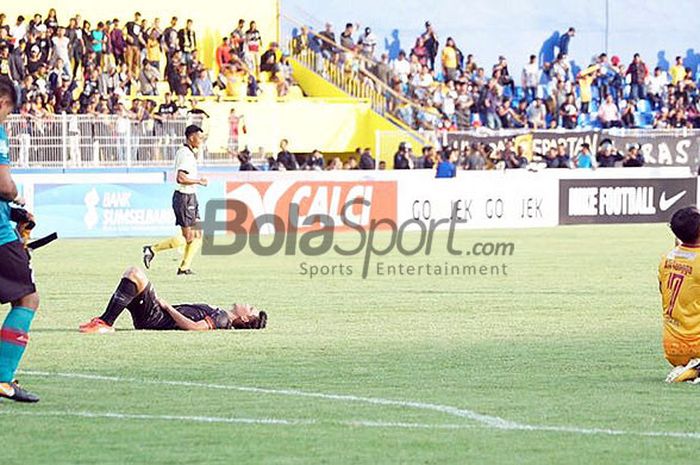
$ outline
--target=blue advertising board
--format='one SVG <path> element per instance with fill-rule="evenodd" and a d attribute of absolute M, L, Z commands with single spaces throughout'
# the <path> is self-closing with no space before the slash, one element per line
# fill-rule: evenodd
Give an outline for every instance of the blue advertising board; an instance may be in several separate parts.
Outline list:
<path fill-rule="evenodd" d="M 173 190 L 173 184 L 131 184 L 127 183 L 111 184 L 35 184 L 33 195 L 34 213 L 37 219 L 37 236 L 56 231 L 60 237 L 109 237 L 132 236 L 156 236 L 173 234 L 177 229 L 171 205 Z M 223 198 L 224 183 L 212 183 L 208 187 L 199 189 L 200 213 L 203 217 L 206 203 L 210 198 Z"/>

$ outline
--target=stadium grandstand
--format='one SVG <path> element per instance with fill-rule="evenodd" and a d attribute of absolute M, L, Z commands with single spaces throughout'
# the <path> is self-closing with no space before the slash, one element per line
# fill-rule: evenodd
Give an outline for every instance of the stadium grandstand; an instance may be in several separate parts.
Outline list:
<path fill-rule="evenodd" d="M 514 69 L 502 54 L 494 64 L 478 63 L 479 50 L 460 47 L 454 38 L 438 35 L 440 23 L 425 22 L 424 29 L 406 49 L 381 47 L 377 34 L 351 20 L 339 32 L 328 22 L 318 29 L 286 14 L 280 19 L 286 26 L 282 37 L 278 21 L 279 8 L 273 2 L 235 18 L 206 21 L 176 8 L 160 17 L 135 10 L 129 15 L 93 11 L 89 4 L 81 15 L 49 8 L 46 13 L 9 10 L 0 14 L 0 74 L 12 78 L 21 100 L 8 124 L 14 155 L 20 166 L 148 165 L 170 162 L 183 127 L 194 121 L 206 126 L 208 135 L 206 162 L 236 165 L 239 150 L 245 147 L 259 169 L 279 169 L 275 156 L 280 139 L 291 139 L 297 162 L 288 168 L 313 167 L 304 161 L 316 150 L 322 155 L 324 168 L 357 166 L 364 152 L 391 169 L 399 142 L 409 148 L 410 167 L 433 167 L 437 161 L 435 149 L 445 144 L 445 133 L 510 130 L 514 137 L 534 131 L 641 129 L 648 138 L 651 130 L 696 129 L 700 124 L 700 102 L 694 64 L 678 55 L 672 64 L 649 65 L 639 53 L 627 58 L 601 51 L 582 67 L 569 54 L 569 41 L 577 41 L 575 26 L 564 28 L 547 54 L 533 52 L 521 69 Z M 475 137 L 470 145 L 462 145 L 457 164 L 468 169 L 524 166 L 501 145 L 488 147 Z M 544 166 L 577 167 L 582 147 L 572 147 L 554 160 L 548 150 L 534 152 L 530 143 L 521 155 Z M 610 165 L 597 157 L 609 147 L 591 147 L 594 164 Z M 627 147 L 615 147 L 617 164 L 628 160 Z M 632 167 L 645 162 L 632 160 Z"/>

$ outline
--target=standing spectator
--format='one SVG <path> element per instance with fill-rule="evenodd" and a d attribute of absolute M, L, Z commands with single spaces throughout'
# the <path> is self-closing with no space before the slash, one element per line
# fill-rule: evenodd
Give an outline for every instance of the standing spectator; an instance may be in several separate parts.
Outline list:
<path fill-rule="evenodd" d="M 232 31 L 230 36 L 233 53 L 243 60 L 245 55 L 245 19 L 239 19 L 236 28 Z"/>
<path fill-rule="evenodd" d="M 140 71 L 141 49 L 141 35 L 142 31 L 141 22 L 141 14 L 137 11 L 134 15 L 134 20 L 126 23 L 126 47 L 125 62 L 131 75 L 138 76 Z"/>
<path fill-rule="evenodd" d="M 425 26 L 426 30 L 422 35 L 423 42 L 426 48 L 429 67 L 431 71 L 435 71 L 435 63 L 439 48 L 439 41 L 436 33 L 432 25 L 429 21 L 425 21 Z"/>
<path fill-rule="evenodd" d="M 358 45 L 363 55 L 368 58 L 373 59 L 376 47 L 378 40 L 376 36 L 372 31 L 370 27 L 366 27 L 363 34 L 358 40 Z"/>
<path fill-rule="evenodd" d="M 239 151 L 241 136 L 247 133 L 244 117 L 236 114 L 235 108 L 232 108 L 229 115 L 229 136 L 228 147 L 230 151 L 235 152 Z"/>
<path fill-rule="evenodd" d="M 17 19 L 16 24 L 12 27 L 11 27 L 9 32 L 12 37 L 17 41 L 25 38 L 27 34 L 27 26 L 24 16 L 20 15 Z"/>
<path fill-rule="evenodd" d="M 104 51 L 106 47 L 106 39 L 104 31 L 104 24 L 101 20 L 97 25 L 97 28 L 90 32 L 91 45 L 91 49 L 95 52 L 98 66 L 102 66 L 102 56 Z"/>
<path fill-rule="evenodd" d="M 594 168 L 593 163 L 593 157 L 590 150 L 590 145 L 587 143 L 583 143 L 581 150 L 573 159 L 573 164 L 575 168 L 586 168 L 590 169 Z"/>
<path fill-rule="evenodd" d="M 86 52 L 86 49 L 82 31 L 78 26 L 77 18 L 71 18 L 69 21 L 69 26 L 66 31 L 66 35 L 69 39 L 70 57 L 72 59 L 73 79 L 77 77 L 78 68 L 82 66 L 84 56 Z"/>
<path fill-rule="evenodd" d="M 179 19 L 175 16 L 173 16 L 168 27 L 166 27 L 161 36 L 162 46 L 163 44 L 163 50 L 166 54 L 166 58 L 168 58 L 177 50 L 179 50 L 178 33 L 177 24 Z"/>
<path fill-rule="evenodd" d="M 13 49 L 9 59 L 10 73 L 11 79 L 17 83 L 23 82 L 27 74 L 26 65 L 27 60 L 26 47 L 26 39 L 21 39 Z"/>
<path fill-rule="evenodd" d="M 148 61 L 149 65 L 153 67 L 156 71 L 160 72 L 161 51 L 161 47 L 157 31 L 153 30 L 152 29 L 148 36 L 146 44 L 146 60 Z"/>
<path fill-rule="evenodd" d="M 499 56 L 499 62 L 494 66 L 493 71 L 493 77 L 497 79 L 499 85 L 504 86 L 510 87 L 511 91 L 511 95 L 515 95 L 515 86 L 514 81 L 510 75 L 506 58 L 503 56 Z"/>
<path fill-rule="evenodd" d="M 610 61 L 610 91 L 616 104 L 622 97 L 623 90 L 624 84 L 623 72 L 620 58 L 617 56 L 613 56 Z"/>
<path fill-rule="evenodd" d="M 648 69 L 640 57 L 640 53 L 634 53 L 633 60 L 630 64 L 625 74 L 630 76 L 630 99 L 635 100 L 645 99 L 644 90 L 645 92 L 645 80 L 648 75 Z"/>
<path fill-rule="evenodd" d="M 435 178 L 452 178 L 456 177 L 456 167 L 455 163 L 457 156 L 457 149 L 446 149 L 443 153 L 440 161 L 437 166 L 436 174 Z"/>
<path fill-rule="evenodd" d="M 524 150 L 522 146 L 518 146 L 517 151 L 517 155 L 514 149 L 514 145 L 512 140 L 508 140 L 505 145 L 504 149 L 501 153 L 501 158 L 505 163 L 505 169 L 513 169 L 526 168 L 528 163 L 527 159 L 524 155 Z"/>
<path fill-rule="evenodd" d="M 44 21 L 44 25 L 49 29 L 52 35 L 56 34 L 59 24 L 57 17 L 57 13 L 55 8 L 51 8 L 48 12 L 46 20 Z"/>
<path fill-rule="evenodd" d="M 558 168 L 570 168 L 570 160 L 571 158 L 564 143 L 559 143 L 557 147 L 557 152 Z"/>
<path fill-rule="evenodd" d="M 331 23 L 326 23 L 325 30 L 319 33 L 322 39 L 320 46 L 321 53 L 326 59 L 330 59 L 336 52 L 336 41 L 335 34 Z"/>
<path fill-rule="evenodd" d="M 371 153 L 370 148 L 365 148 L 360 157 L 359 166 L 359 170 L 375 170 L 375 161 Z"/>
<path fill-rule="evenodd" d="M 183 54 L 184 60 L 188 65 L 192 60 L 192 54 L 197 48 L 197 43 L 196 34 L 193 28 L 193 23 L 192 19 L 187 19 L 185 27 L 178 32 L 178 42 L 180 50 Z"/>
<path fill-rule="evenodd" d="M 684 80 L 686 72 L 682 57 L 680 56 L 676 56 L 675 61 L 675 65 L 671 67 L 670 71 L 671 79 L 671 83 L 675 86 L 679 84 L 680 82 Z"/>
<path fill-rule="evenodd" d="M 598 118 L 602 127 L 606 129 L 613 127 L 621 127 L 620 114 L 617 106 L 613 99 L 613 95 L 608 95 L 604 103 L 600 107 L 598 114 Z"/>
<path fill-rule="evenodd" d="M 65 35 L 65 28 L 61 27 L 58 27 L 56 35 L 52 38 L 52 42 L 54 51 L 54 55 L 56 59 L 61 59 L 64 65 L 65 71 L 69 74 L 71 73 L 70 58 L 69 47 L 70 41 Z"/>
<path fill-rule="evenodd" d="M 262 43 L 262 38 L 255 21 L 250 21 L 249 28 L 245 33 L 245 39 L 247 48 L 246 51 L 246 61 L 249 69 L 254 72 L 256 78 L 259 73 L 260 51 Z"/>
<path fill-rule="evenodd" d="M 594 77 L 599 69 L 599 65 L 593 64 L 578 74 L 577 79 L 581 103 L 581 113 L 585 114 L 589 112 L 590 103 L 592 100 L 592 94 L 591 87 L 595 78 Z"/>
<path fill-rule="evenodd" d="M 109 34 L 114 61 L 116 66 L 120 66 L 125 60 L 126 42 L 118 18 L 114 18 L 112 22 L 112 28 Z"/>
<path fill-rule="evenodd" d="M 280 152 L 278 152 L 276 161 L 278 165 L 283 166 L 285 170 L 289 171 L 298 169 L 298 165 L 295 156 L 288 149 L 288 139 L 282 139 L 280 143 Z"/>
<path fill-rule="evenodd" d="M 0 45 L 0 78 L 5 79 L 10 78 L 10 56 L 9 49 L 7 45 Z"/>
<path fill-rule="evenodd" d="M 525 97 L 529 103 L 537 97 L 537 88 L 540 78 L 539 74 L 540 74 L 539 68 L 537 62 L 537 55 L 530 55 L 529 59 L 529 63 L 524 66 L 522 72 L 522 86 L 524 90 Z"/>
<path fill-rule="evenodd" d="M 231 63 L 231 43 L 229 37 L 224 37 L 221 44 L 217 47 L 215 55 L 218 70 L 222 70 L 225 64 Z"/>
<path fill-rule="evenodd" d="M 575 36 L 575 32 L 576 32 L 574 27 L 569 27 L 568 31 L 560 37 L 559 44 L 559 52 L 564 55 L 569 55 L 569 47 L 570 39 Z"/>
<path fill-rule="evenodd" d="M 400 142 L 398 150 L 394 156 L 394 169 L 410 169 L 410 164 L 407 153 L 408 151 L 406 142 Z"/>
<path fill-rule="evenodd" d="M 446 80 L 455 81 L 458 77 L 458 70 L 459 66 L 458 59 L 458 55 L 455 43 L 452 37 L 448 37 L 445 47 L 443 48 L 442 55 L 443 72 Z"/>
<path fill-rule="evenodd" d="M 351 50 L 354 48 L 355 43 L 353 37 L 352 38 L 354 31 L 354 27 L 352 23 L 346 23 L 345 30 L 341 33 L 340 38 L 340 44 L 344 51 Z"/>

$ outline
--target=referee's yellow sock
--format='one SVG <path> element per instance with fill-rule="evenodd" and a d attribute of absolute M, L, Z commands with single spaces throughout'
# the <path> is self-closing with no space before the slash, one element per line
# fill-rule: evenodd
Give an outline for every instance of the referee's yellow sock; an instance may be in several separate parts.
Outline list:
<path fill-rule="evenodd" d="M 169 238 L 151 246 L 151 248 L 155 253 L 179 247 L 185 245 L 186 242 L 184 237 L 181 235 Z"/>
<path fill-rule="evenodd" d="M 180 270 L 186 270 L 190 269 L 194 256 L 200 248 L 202 241 L 200 238 L 195 238 L 189 243 L 185 246 L 185 250 L 184 254 L 183 259 L 180 265 Z"/>

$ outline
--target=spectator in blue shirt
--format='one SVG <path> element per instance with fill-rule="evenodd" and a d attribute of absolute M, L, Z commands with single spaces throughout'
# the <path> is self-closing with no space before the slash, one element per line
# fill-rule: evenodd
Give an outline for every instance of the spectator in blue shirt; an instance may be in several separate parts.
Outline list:
<path fill-rule="evenodd" d="M 584 168 L 593 169 L 593 158 L 590 149 L 590 145 L 587 143 L 583 143 L 582 146 L 581 152 L 576 155 L 574 159 L 574 166 L 577 168 Z"/>
<path fill-rule="evenodd" d="M 561 54 L 568 55 L 569 53 L 569 44 L 570 40 L 575 34 L 575 27 L 570 27 L 566 33 L 561 36 L 559 43 L 559 50 Z"/>
<path fill-rule="evenodd" d="M 456 176 L 456 167 L 455 162 L 457 155 L 457 151 L 454 149 L 446 149 L 442 155 L 442 160 L 437 164 L 436 178 L 452 178 Z"/>

